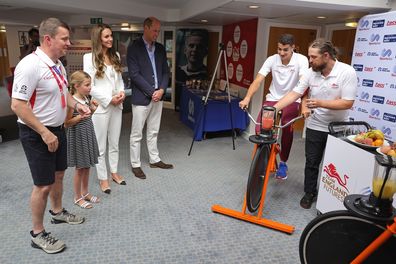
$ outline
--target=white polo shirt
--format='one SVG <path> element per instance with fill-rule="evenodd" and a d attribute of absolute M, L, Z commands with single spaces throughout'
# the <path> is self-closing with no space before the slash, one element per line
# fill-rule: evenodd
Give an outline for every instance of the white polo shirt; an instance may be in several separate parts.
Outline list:
<path fill-rule="evenodd" d="M 286 94 L 295 87 L 299 79 L 303 72 L 307 70 L 309 65 L 307 57 L 303 55 L 293 52 L 292 56 L 288 65 L 283 65 L 279 54 L 275 54 L 267 58 L 258 73 L 266 77 L 269 72 L 272 72 L 272 81 L 270 85 L 269 92 L 266 96 L 266 101 L 278 101 Z"/>
<path fill-rule="evenodd" d="M 332 70 L 326 78 L 319 72 L 314 72 L 311 68 L 304 73 L 297 85 L 293 90 L 302 95 L 309 86 L 310 89 L 309 96 L 312 98 L 327 100 L 341 99 L 350 100 L 355 100 L 357 89 L 357 76 L 355 70 L 351 66 L 341 62 L 336 61 Z M 348 121 L 349 109 L 343 110 L 334 110 L 320 107 L 314 109 L 314 114 L 306 120 L 308 128 L 319 131 L 328 132 L 328 124 L 333 121 Z"/>
<path fill-rule="evenodd" d="M 16 67 L 14 75 L 14 79 L 12 93 L 12 97 L 18 99 L 26 101 L 31 106 L 33 113 L 43 125 L 55 127 L 64 123 L 67 111 L 67 107 L 62 107 L 60 89 L 56 80 L 53 74 L 49 68 L 55 65 L 66 78 L 66 72 L 62 64 L 58 59 L 57 65 L 38 47 L 35 52 L 28 55 L 21 60 Z M 68 92 L 66 85 L 62 83 L 63 87 L 63 91 L 66 101 Z M 24 123 L 20 118 L 18 122 Z"/>

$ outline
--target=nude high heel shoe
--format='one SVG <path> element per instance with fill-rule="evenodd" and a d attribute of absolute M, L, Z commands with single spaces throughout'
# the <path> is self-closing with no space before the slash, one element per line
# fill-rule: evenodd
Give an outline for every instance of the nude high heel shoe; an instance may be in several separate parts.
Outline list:
<path fill-rule="evenodd" d="M 110 189 L 108 180 L 101 180 L 99 181 L 100 187 L 102 191 L 103 192 L 107 194 L 110 194 L 111 193 L 111 189 Z"/>

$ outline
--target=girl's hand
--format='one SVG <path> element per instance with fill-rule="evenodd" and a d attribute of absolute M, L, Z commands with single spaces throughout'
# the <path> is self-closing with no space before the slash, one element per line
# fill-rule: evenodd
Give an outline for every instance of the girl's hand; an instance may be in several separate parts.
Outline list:
<path fill-rule="evenodd" d="M 84 105 L 80 103 L 76 103 L 75 107 L 78 112 L 82 118 L 89 117 L 91 115 L 91 111 L 88 106 L 84 104 Z"/>
<path fill-rule="evenodd" d="M 91 105 L 96 106 L 94 107 L 98 107 L 99 104 L 96 100 L 92 99 L 91 101 Z"/>
<path fill-rule="evenodd" d="M 99 104 L 98 103 L 96 100 L 92 99 L 91 102 L 90 107 L 91 113 L 94 113 L 96 110 Z"/>

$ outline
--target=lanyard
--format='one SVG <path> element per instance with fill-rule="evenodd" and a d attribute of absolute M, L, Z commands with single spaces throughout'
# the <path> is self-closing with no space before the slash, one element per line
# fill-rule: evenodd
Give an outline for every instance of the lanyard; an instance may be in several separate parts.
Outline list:
<path fill-rule="evenodd" d="M 51 67 L 47 65 L 50 69 L 53 75 L 55 76 L 58 76 L 60 80 L 57 79 L 58 84 L 61 88 L 60 81 L 64 84 L 65 84 L 66 88 L 68 85 L 68 83 L 66 79 L 62 73 L 56 66 L 55 64 L 53 67 Z M 54 70 L 56 73 L 56 75 L 55 75 Z"/>
<path fill-rule="evenodd" d="M 56 80 L 57 84 L 58 84 L 61 95 L 61 104 L 62 108 L 65 108 L 66 106 L 66 101 L 65 96 L 63 90 L 63 84 L 67 86 L 68 83 L 67 82 L 63 75 L 56 66 L 51 67 L 47 64 L 51 72 Z"/>
<path fill-rule="evenodd" d="M 62 72 L 55 66 L 57 65 L 52 66 L 52 67 L 50 66 L 36 54 L 36 52 L 33 53 L 37 56 L 38 56 L 41 61 L 45 63 L 53 75 L 58 85 L 60 93 L 61 93 L 61 104 L 62 108 L 65 108 L 66 106 L 66 100 L 65 95 L 63 91 L 63 86 L 64 84 L 66 88 L 68 85 L 68 83 Z"/>

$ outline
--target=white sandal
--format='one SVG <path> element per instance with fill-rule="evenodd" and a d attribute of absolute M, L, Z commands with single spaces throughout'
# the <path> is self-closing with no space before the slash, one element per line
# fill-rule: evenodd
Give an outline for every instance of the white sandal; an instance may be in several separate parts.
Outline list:
<path fill-rule="evenodd" d="M 85 199 L 82 197 L 74 201 L 75 204 L 80 207 L 84 209 L 89 209 L 93 208 L 93 205 L 89 202 L 82 199 Z M 81 200 L 85 201 L 81 204 L 80 205 L 80 201 L 83 201 Z"/>
<path fill-rule="evenodd" d="M 82 196 L 82 200 L 83 199 L 86 201 L 93 203 L 99 203 L 100 201 L 100 200 L 97 196 L 91 195 L 91 197 L 89 198 L 86 197 L 90 195 L 89 191 L 88 193 Z"/>

